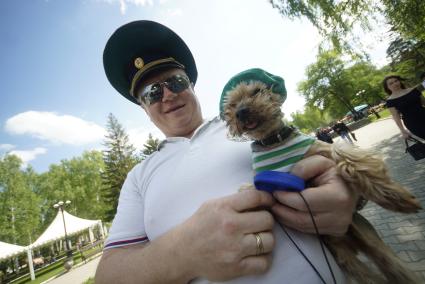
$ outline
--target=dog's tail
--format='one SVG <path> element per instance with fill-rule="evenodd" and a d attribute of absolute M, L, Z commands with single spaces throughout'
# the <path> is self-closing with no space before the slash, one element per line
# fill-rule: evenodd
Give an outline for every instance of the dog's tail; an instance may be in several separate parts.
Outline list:
<path fill-rule="evenodd" d="M 368 151 L 353 147 L 347 148 L 341 145 L 331 146 L 331 158 L 336 161 L 339 174 L 344 179 L 351 189 L 357 192 L 366 199 L 374 202 L 386 209 L 398 212 L 407 213 L 415 213 L 422 208 L 418 200 L 405 188 L 391 179 L 389 175 L 383 159 L 378 155 Z"/>
<path fill-rule="evenodd" d="M 359 214 L 353 215 L 353 222 L 350 226 L 346 235 L 342 237 L 336 237 L 326 236 L 325 241 L 341 267 L 350 279 L 354 280 L 358 283 L 371 283 L 376 284 L 393 283 L 414 284 L 419 282 L 415 277 L 414 273 L 408 270 L 392 251 L 381 239 L 371 224 L 363 217 Z M 359 259 L 360 251 L 364 257 L 368 259 Z"/>

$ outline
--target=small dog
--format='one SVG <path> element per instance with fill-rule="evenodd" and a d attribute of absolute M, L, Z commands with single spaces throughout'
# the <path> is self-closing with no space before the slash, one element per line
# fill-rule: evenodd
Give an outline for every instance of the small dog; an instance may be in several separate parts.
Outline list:
<path fill-rule="evenodd" d="M 250 69 L 236 75 L 228 82 L 224 88 L 220 102 L 220 114 L 227 124 L 229 133 L 232 137 L 249 139 L 255 141 L 251 144 L 253 153 L 253 168 L 257 173 L 266 170 L 276 170 L 289 172 L 293 164 L 306 157 L 319 154 L 335 161 L 338 173 L 352 191 L 357 192 L 360 197 L 372 201 L 386 209 L 404 213 L 414 213 L 421 209 L 419 202 L 409 191 L 393 181 L 388 174 L 384 162 L 378 157 L 370 152 L 353 147 L 326 143 L 300 133 L 284 124 L 281 107 L 286 97 L 286 91 L 283 79 L 260 69 Z M 323 236 L 323 240 L 348 278 L 359 283 L 416 283 L 414 274 L 406 269 L 398 258 L 380 238 L 370 223 L 359 214 L 355 212 L 351 226 L 343 237 Z M 370 264 L 359 259 L 360 253 L 377 267 L 373 269 Z"/>

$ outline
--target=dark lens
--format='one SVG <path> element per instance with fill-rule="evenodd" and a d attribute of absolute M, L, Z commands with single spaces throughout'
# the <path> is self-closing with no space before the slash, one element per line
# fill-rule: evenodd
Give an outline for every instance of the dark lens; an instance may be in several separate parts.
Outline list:
<path fill-rule="evenodd" d="M 159 101 L 162 99 L 163 94 L 161 85 L 159 83 L 155 83 L 145 87 L 142 93 L 142 100 L 148 105 L 150 105 Z"/>
<path fill-rule="evenodd" d="M 175 75 L 166 80 L 166 85 L 169 90 L 175 93 L 177 93 L 181 92 L 185 90 L 189 87 L 189 81 L 185 76 L 179 75 Z"/>

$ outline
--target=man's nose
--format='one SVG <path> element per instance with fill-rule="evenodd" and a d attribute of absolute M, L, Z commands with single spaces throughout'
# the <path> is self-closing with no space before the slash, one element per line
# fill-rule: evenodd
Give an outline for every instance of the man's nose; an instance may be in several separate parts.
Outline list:
<path fill-rule="evenodd" d="M 168 89 L 166 86 L 163 86 L 163 95 L 162 102 L 168 101 L 169 100 L 173 100 L 177 95 L 177 94 Z"/>

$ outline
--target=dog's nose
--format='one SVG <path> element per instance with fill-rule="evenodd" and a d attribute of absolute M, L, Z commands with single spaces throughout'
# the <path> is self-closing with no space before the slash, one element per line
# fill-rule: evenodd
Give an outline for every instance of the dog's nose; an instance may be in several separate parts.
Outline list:
<path fill-rule="evenodd" d="M 249 113 L 249 109 L 247 108 L 241 108 L 237 110 L 236 115 L 237 119 L 241 121 L 245 121 L 248 117 Z"/>

